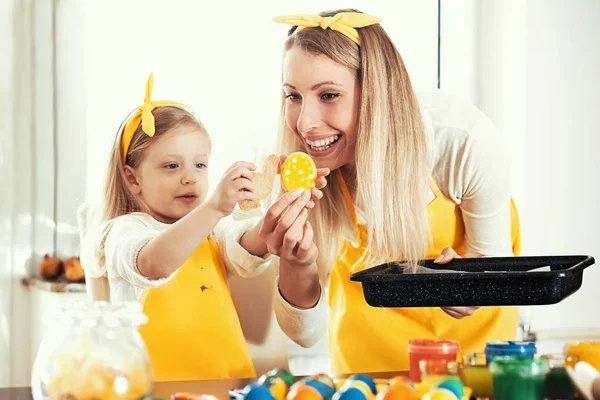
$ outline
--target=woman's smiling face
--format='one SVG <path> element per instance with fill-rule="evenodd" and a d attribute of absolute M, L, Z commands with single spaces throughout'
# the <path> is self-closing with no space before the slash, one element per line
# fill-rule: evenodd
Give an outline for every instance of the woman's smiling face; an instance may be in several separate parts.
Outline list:
<path fill-rule="evenodd" d="M 285 108 L 286 123 L 291 131 L 299 137 L 306 151 L 314 160 L 318 168 L 329 168 L 333 170 L 348 164 L 355 165 L 356 142 L 360 96 L 360 89 L 354 72 L 323 55 L 313 55 L 293 46 L 284 56 L 283 69 L 283 89 L 286 95 Z"/>

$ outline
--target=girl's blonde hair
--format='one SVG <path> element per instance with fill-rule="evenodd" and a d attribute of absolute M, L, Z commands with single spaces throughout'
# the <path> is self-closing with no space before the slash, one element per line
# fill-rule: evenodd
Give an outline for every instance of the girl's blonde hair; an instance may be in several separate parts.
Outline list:
<path fill-rule="evenodd" d="M 152 110 L 155 120 L 155 133 L 152 138 L 142 131 L 141 123 L 137 128 L 129 146 L 125 160 L 122 159 L 121 138 L 124 126 L 129 117 L 122 123 L 115 140 L 110 160 L 106 184 L 105 197 L 104 220 L 108 221 L 122 215 L 145 210 L 143 203 L 127 188 L 124 164 L 135 168 L 140 164 L 144 157 L 146 149 L 157 139 L 171 130 L 188 125 L 197 127 L 202 133 L 208 137 L 207 131 L 201 122 L 188 110 L 174 106 L 163 106 Z"/>
<path fill-rule="evenodd" d="M 349 187 L 364 211 L 368 236 L 368 247 L 363 259 L 368 267 L 388 261 L 402 260 L 413 266 L 426 255 L 431 235 L 427 210 L 427 192 L 430 173 L 426 145 L 426 137 L 418 102 L 401 56 L 382 27 L 377 24 L 357 29 L 360 36 L 360 46 L 345 36 L 330 29 L 308 28 L 297 31 L 295 26 L 290 31 L 284 49 L 288 51 L 295 47 L 314 55 L 323 55 L 355 72 L 361 95 L 358 118 L 355 162 L 356 166 L 356 188 Z M 315 232 L 315 239 L 319 252 L 319 272 L 322 282 L 326 280 L 340 248 L 342 229 L 349 224 L 350 220 L 341 189 L 332 170 L 322 199 L 318 201 L 309 218 Z M 304 150 L 302 144 L 285 123 L 285 96 L 282 96 L 279 148 L 283 154 Z M 321 16 L 332 16 L 340 12 L 360 12 L 351 9 L 323 12 Z"/>

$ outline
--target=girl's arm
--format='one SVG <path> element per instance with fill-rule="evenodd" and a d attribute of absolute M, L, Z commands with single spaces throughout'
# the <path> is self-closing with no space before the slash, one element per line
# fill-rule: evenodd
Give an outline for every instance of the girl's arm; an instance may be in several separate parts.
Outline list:
<path fill-rule="evenodd" d="M 208 236 L 220 220 L 231 213 L 239 201 L 246 199 L 253 200 L 254 196 L 252 189 L 252 182 L 253 178 L 251 170 L 255 168 L 253 164 L 246 162 L 237 162 L 230 167 L 221 180 L 211 197 L 197 207 L 187 215 L 174 223 L 141 249 L 137 257 L 137 263 L 139 271 L 142 275 L 153 279 L 167 277 L 179 268 Z"/>

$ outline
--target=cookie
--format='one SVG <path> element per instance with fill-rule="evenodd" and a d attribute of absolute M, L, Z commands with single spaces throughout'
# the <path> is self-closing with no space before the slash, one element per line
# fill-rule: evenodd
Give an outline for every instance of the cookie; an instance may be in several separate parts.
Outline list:
<path fill-rule="evenodd" d="M 302 152 L 295 152 L 288 156 L 284 162 L 281 169 L 281 179 L 283 188 L 287 191 L 299 188 L 304 189 L 309 189 L 315 187 L 317 174 L 315 164 L 311 157 L 307 154 Z"/>
<path fill-rule="evenodd" d="M 251 210 L 260 207 L 260 201 L 268 197 L 271 193 L 273 189 L 275 177 L 276 176 L 279 163 L 279 157 L 274 154 L 270 154 L 265 160 L 262 172 L 253 172 L 254 180 L 254 186 L 255 200 L 243 200 L 238 202 L 238 205 L 241 210 Z"/>

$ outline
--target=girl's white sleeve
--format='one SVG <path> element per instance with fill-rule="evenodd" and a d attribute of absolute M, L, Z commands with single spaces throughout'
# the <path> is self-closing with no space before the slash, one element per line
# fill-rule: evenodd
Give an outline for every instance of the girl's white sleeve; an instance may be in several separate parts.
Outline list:
<path fill-rule="evenodd" d="M 215 227 L 213 234 L 215 240 L 219 248 L 228 273 L 245 277 L 253 277 L 259 275 L 267 269 L 275 256 L 268 254 L 263 257 L 256 256 L 248 252 L 240 243 L 241 238 L 245 233 L 256 225 L 261 217 L 244 218 L 244 214 L 235 210 L 231 216 L 221 219 Z"/>
<path fill-rule="evenodd" d="M 159 235 L 162 232 L 147 219 L 152 218 L 143 214 L 130 214 L 121 216 L 109 222 L 108 232 L 106 238 L 104 250 L 106 263 L 109 275 L 116 275 L 136 287 L 142 289 L 146 289 L 161 286 L 174 276 L 175 272 L 166 278 L 152 279 L 143 276 L 139 271 L 137 263 L 137 257 L 142 248 L 151 240 Z"/>

